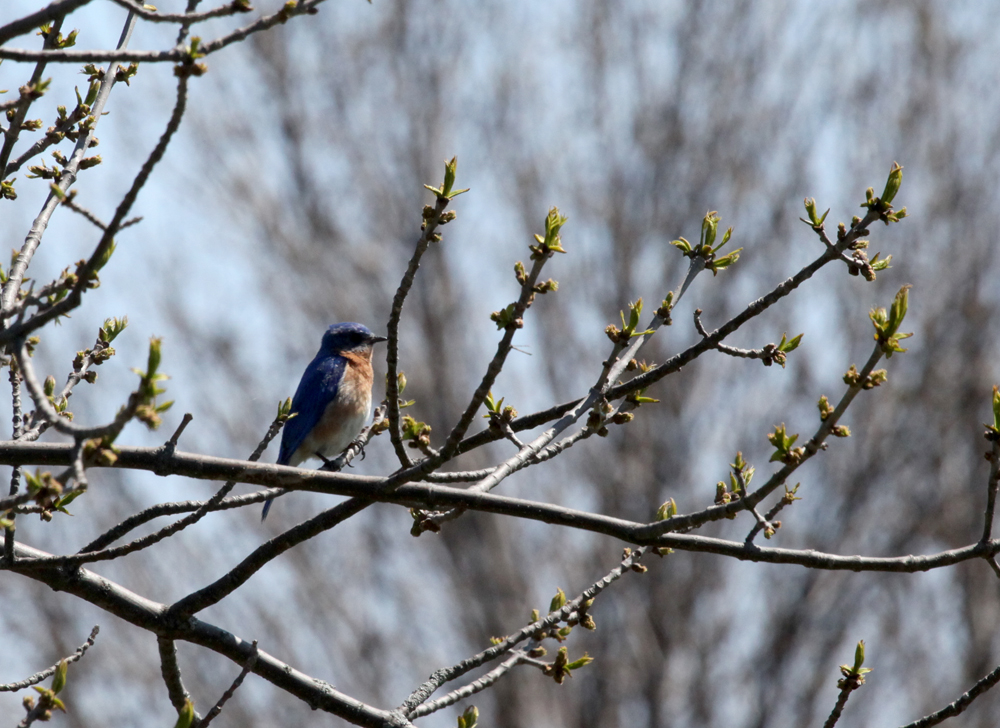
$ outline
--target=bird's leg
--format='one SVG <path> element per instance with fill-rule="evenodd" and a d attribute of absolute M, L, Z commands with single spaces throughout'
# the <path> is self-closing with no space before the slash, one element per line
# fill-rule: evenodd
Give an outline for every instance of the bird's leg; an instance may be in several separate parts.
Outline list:
<path fill-rule="evenodd" d="M 335 459 L 330 459 L 318 451 L 313 454 L 317 457 L 324 462 L 324 468 L 330 467 L 335 464 Z"/>

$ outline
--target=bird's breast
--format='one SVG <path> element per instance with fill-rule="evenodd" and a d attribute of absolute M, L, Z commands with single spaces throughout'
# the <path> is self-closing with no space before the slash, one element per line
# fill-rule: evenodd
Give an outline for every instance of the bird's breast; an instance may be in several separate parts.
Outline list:
<path fill-rule="evenodd" d="M 322 416 L 304 445 L 310 453 L 320 452 L 327 457 L 334 457 L 346 448 L 357 436 L 366 423 L 371 411 L 371 395 L 372 377 L 370 364 L 366 367 L 351 366 L 356 363 L 349 360 L 339 385 L 337 395 L 327 406 Z"/>

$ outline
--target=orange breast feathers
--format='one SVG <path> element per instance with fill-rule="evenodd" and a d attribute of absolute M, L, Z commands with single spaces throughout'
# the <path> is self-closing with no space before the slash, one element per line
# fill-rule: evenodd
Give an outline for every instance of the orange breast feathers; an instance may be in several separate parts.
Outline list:
<path fill-rule="evenodd" d="M 371 363 L 371 348 L 366 352 L 345 352 L 342 356 L 347 360 L 344 372 L 340 382 L 336 399 L 328 405 L 320 420 L 300 448 L 300 452 L 309 453 L 308 457 L 317 452 L 328 458 L 336 457 L 355 439 L 367 422 L 371 412 L 371 393 L 373 378 Z"/>

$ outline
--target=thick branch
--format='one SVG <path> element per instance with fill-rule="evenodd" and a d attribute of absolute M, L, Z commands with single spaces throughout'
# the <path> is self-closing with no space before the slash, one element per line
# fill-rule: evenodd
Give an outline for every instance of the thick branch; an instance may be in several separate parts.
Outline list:
<path fill-rule="evenodd" d="M 925 571 L 1000 553 L 1000 540 L 991 540 L 925 556 L 872 557 L 835 555 L 808 550 L 765 548 L 734 541 L 678 533 L 656 534 L 664 521 L 644 524 L 539 502 L 424 483 L 409 483 L 386 488 L 391 478 L 325 472 L 182 453 L 165 454 L 161 448 L 123 448 L 114 467 L 118 468 L 148 470 L 162 475 L 173 474 L 207 480 L 234 480 L 238 482 L 357 497 L 367 506 L 371 501 L 391 502 L 408 507 L 434 508 L 456 507 L 534 520 L 604 534 L 632 544 L 669 547 L 680 550 L 712 553 L 755 562 L 797 564 L 804 567 L 832 570 L 907 572 Z M 8 442 L 0 442 L 0 464 L 70 465 L 72 445 Z M 321 520 L 333 517 L 338 522 L 354 512 L 335 517 L 328 511 L 301 525 L 293 540 L 310 532 L 318 533 L 337 524 Z M 270 542 L 284 551 L 295 543 L 280 545 L 278 539 L 294 536 L 295 528 Z M 340 507 L 361 509 L 354 501 L 347 501 Z M 713 506 L 699 513 L 714 513 L 720 506 Z M 59 563 L 55 561 L 36 564 L 38 568 Z"/>
<path fill-rule="evenodd" d="M 193 617 L 181 620 L 168 619 L 166 605 L 145 598 L 118 584 L 85 569 L 68 572 L 62 569 L 22 570 L 15 566 L 14 571 L 46 584 L 54 589 L 74 595 L 138 627 L 173 640 L 181 640 L 206 647 L 242 666 L 252 657 L 256 648 L 252 643 L 216 626 Z M 357 725 L 379 728 L 406 725 L 390 713 L 376 709 L 340 692 L 328 684 L 303 673 L 263 651 L 258 651 L 252 671 L 286 692 L 299 698 L 315 709 L 321 709 Z M 20 563 L 47 558 L 49 554 L 17 543 L 15 547 Z"/>

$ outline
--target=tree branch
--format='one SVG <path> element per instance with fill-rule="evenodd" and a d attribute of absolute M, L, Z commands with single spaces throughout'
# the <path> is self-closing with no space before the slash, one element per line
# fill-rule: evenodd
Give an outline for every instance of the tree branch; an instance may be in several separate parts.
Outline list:
<path fill-rule="evenodd" d="M 18 562 L 13 571 L 80 598 L 136 626 L 169 639 L 189 642 L 208 648 L 242 666 L 255 652 L 252 643 L 216 626 L 193 617 L 178 620 L 169 615 L 167 606 L 141 596 L 116 583 L 85 569 L 70 571 L 59 569 L 21 570 L 19 564 L 44 559 L 50 554 L 17 543 L 16 548 Z M 263 651 L 258 651 L 258 658 L 251 671 L 286 692 L 302 700 L 315 709 L 321 709 L 357 725 L 379 728 L 406 725 L 388 712 L 377 709 L 350 697 L 324 682 L 311 677 Z"/>
<path fill-rule="evenodd" d="M 63 660 L 61 660 L 54 665 L 15 683 L 0 684 L 0 692 L 16 692 L 30 686 L 36 685 L 54 674 Z M 85 642 L 77 648 L 74 654 L 67 656 L 64 660 L 68 663 L 79 661 L 90 647 L 94 645 L 97 636 L 99 632 L 99 626 L 94 626 L 89 636 Z"/>

